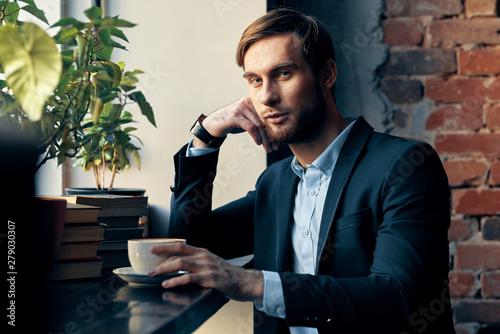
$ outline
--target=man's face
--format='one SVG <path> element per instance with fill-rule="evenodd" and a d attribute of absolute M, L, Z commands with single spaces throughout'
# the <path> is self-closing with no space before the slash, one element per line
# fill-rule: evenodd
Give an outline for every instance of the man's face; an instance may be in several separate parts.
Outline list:
<path fill-rule="evenodd" d="M 249 83 L 251 100 L 265 128 L 269 138 L 272 142 L 288 144 L 295 144 L 308 141 L 314 138 L 314 134 L 321 125 L 326 111 L 325 100 L 318 83 L 301 51 L 297 37 L 292 34 L 281 34 L 263 39 L 252 45 L 248 50 L 244 58 L 244 66 L 245 72 L 244 77 Z"/>

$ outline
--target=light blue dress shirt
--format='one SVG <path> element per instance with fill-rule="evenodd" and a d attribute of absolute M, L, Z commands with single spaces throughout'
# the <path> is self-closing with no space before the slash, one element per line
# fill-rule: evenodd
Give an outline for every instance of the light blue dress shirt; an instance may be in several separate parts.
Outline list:
<path fill-rule="evenodd" d="M 342 147 L 354 123 L 353 121 L 327 148 L 316 160 L 305 169 L 299 163 L 295 157 L 290 165 L 294 173 L 300 178 L 297 188 L 293 213 L 294 222 L 292 226 L 291 236 L 293 249 L 294 271 L 300 273 L 316 275 L 319 263 L 317 258 L 318 242 L 321 220 L 327 192 L 332 174 Z M 268 315 L 285 319 L 286 315 L 282 285 L 279 275 L 275 272 L 263 271 L 264 277 L 264 288 L 263 305 L 256 304 L 256 308 Z M 290 327 L 291 334 L 318 334 L 317 328 L 299 327 Z"/>
<path fill-rule="evenodd" d="M 323 209 L 330 180 L 341 149 L 354 123 L 353 121 L 327 148 L 312 164 L 307 165 L 307 169 L 303 168 L 295 157 L 290 165 L 293 171 L 300 179 L 298 184 L 293 213 L 294 222 L 292 226 L 292 240 L 294 264 L 294 272 L 316 275 L 319 263 L 317 257 L 318 240 Z M 263 305 L 256 304 L 257 309 L 271 316 L 285 319 L 286 313 L 282 285 L 278 272 L 263 271 L 264 279 L 264 288 Z M 205 148 L 192 148 L 192 140 L 188 146 L 187 156 L 196 156 L 212 152 L 217 149 Z M 290 327 L 291 334 L 318 334 L 317 328 L 297 327 Z"/>

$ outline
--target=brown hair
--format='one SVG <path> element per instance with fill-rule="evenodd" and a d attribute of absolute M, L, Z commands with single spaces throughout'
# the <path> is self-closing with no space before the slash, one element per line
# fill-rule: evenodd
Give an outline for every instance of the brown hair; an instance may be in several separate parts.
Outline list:
<path fill-rule="evenodd" d="M 293 10 L 281 8 L 273 10 L 259 18 L 247 27 L 243 33 L 237 48 L 236 58 L 238 66 L 242 67 L 244 63 L 244 57 L 249 48 L 256 42 L 270 36 L 287 33 L 294 33 L 299 39 L 301 49 L 313 72 L 318 74 L 328 59 L 335 59 L 335 53 L 330 35 L 323 25 L 316 19 Z"/>

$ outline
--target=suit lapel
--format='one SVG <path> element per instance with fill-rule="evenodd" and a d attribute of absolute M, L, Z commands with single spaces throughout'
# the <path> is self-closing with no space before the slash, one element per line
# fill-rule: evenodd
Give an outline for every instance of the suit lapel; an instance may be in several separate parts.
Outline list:
<path fill-rule="evenodd" d="M 279 183 L 276 200 L 276 234 L 275 238 L 276 248 L 275 267 L 277 271 L 286 271 L 289 267 L 290 263 L 289 262 L 291 243 L 291 226 L 293 219 L 293 207 L 295 199 L 296 190 L 299 179 L 289 166 L 283 174 Z"/>
<path fill-rule="evenodd" d="M 331 178 L 324 206 L 319 234 L 317 254 L 317 270 L 319 265 L 322 253 L 329 235 L 329 232 L 342 194 L 357 161 L 360 153 L 364 146 L 373 129 L 362 117 L 358 117 L 351 130 L 341 150 Z"/>

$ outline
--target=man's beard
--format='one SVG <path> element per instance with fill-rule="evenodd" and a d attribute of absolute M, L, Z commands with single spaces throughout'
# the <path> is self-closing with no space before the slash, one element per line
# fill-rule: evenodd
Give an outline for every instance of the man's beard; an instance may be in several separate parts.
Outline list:
<path fill-rule="evenodd" d="M 318 133 L 325 120 L 326 110 L 326 104 L 325 99 L 321 92 L 319 85 L 316 85 L 308 105 L 302 105 L 296 110 L 289 108 L 273 108 L 279 112 L 286 112 L 292 115 L 297 115 L 296 122 L 286 131 L 282 130 L 280 125 L 277 126 L 264 121 L 263 126 L 270 141 L 279 144 L 295 144 L 308 142 L 314 139 Z"/>

